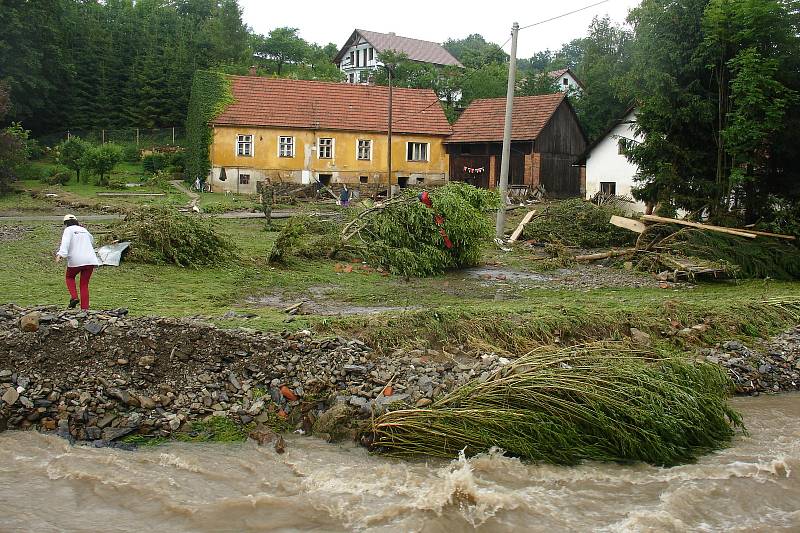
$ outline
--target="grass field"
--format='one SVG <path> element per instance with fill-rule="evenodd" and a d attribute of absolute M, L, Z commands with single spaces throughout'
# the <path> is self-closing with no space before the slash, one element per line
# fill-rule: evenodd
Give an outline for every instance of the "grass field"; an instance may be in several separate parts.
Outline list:
<path fill-rule="evenodd" d="M 325 333 L 355 335 L 381 348 L 418 344 L 440 345 L 469 342 L 518 353 L 539 344 L 557 341 L 621 337 L 633 326 L 658 334 L 669 329 L 671 321 L 689 327 L 705 320 L 712 325 L 701 340 L 767 333 L 800 319 L 795 308 L 764 302 L 771 299 L 800 299 L 800 283 L 761 281 L 707 283 L 677 290 L 653 288 L 611 288 L 587 290 L 532 288 L 505 283 L 491 284 L 459 272 L 428 279 L 409 279 L 383 275 L 354 263 L 343 269 L 334 261 L 295 260 L 283 267 L 269 266 L 265 259 L 278 233 L 264 231 L 263 222 L 248 220 L 219 220 L 220 230 L 239 247 L 239 258 L 226 264 L 199 269 L 125 262 L 119 267 L 102 267 L 93 275 L 91 289 L 93 309 L 127 307 L 135 315 L 204 316 L 225 326 L 242 326 L 271 331 L 312 328 Z M 21 305 L 66 304 L 68 297 L 63 280 L 63 265 L 54 264 L 53 255 L 60 239 L 61 227 L 58 223 L 23 223 L 29 230 L 18 240 L 0 242 L 0 265 L 5 283 L 0 284 L 0 302 L 14 302 Z M 492 247 L 486 249 L 486 260 L 519 270 L 533 270 L 529 251 L 501 252 Z M 329 315 L 318 312 L 298 316 L 289 323 L 282 307 L 307 299 L 330 306 Z M 254 314 L 254 319 L 222 319 L 227 311 Z M 100 241 L 106 225 L 90 224 L 89 228 Z M 386 312 L 348 314 L 350 306 Z M 272 306 L 253 302 L 257 298 L 268 298 Z"/>

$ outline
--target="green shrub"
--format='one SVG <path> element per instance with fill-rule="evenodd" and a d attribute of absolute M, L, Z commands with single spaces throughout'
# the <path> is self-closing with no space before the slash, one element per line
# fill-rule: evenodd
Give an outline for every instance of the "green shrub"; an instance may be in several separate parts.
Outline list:
<path fill-rule="evenodd" d="M 71 172 L 66 166 L 57 166 L 50 169 L 45 176 L 40 179 L 48 185 L 65 185 L 71 180 Z"/>
<path fill-rule="evenodd" d="M 154 173 L 166 169 L 169 164 L 169 157 L 167 154 L 157 153 L 151 153 L 142 157 L 142 165 L 145 172 Z"/>
<path fill-rule="evenodd" d="M 141 158 L 141 150 L 137 146 L 132 144 L 128 144 L 123 147 L 122 158 L 123 161 L 132 163 L 139 162 Z"/>

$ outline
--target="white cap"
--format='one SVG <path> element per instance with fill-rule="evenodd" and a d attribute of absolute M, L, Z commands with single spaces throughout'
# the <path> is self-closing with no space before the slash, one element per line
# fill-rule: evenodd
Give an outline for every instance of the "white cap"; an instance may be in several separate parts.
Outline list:
<path fill-rule="evenodd" d="M 65 222 L 69 220 L 77 220 L 74 214 L 68 214 L 64 216 L 63 221 Z"/>

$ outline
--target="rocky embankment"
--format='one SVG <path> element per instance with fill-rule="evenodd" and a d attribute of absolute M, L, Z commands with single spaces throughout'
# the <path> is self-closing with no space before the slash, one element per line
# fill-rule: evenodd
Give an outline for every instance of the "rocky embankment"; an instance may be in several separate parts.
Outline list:
<path fill-rule="evenodd" d="M 497 355 L 478 352 L 419 350 L 380 355 L 359 341 L 332 337 L 315 337 L 308 331 L 269 335 L 244 328 L 226 330 L 198 320 L 165 318 L 130 318 L 124 309 L 100 312 L 77 312 L 46 308 L 24 309 L 8 304 L 0 307 L 0 429 L 37 427 L 79 440 L 108 443 L 132 434 L 160 437 L 191 431 L 192 423 L 214 416 L 225 417 L 240 425 L 252 424 L 297 429 L 330 439 L 354 435 L 358 423 L 396 403 L 421 407 L 431 404 L 432 399 L 475 378 L 484 377 L 509 361 Z M 754 350 L 734 341 L 702 351 L 701 357 L 728 370 L 740 393 L 799 389 L 800 379 L 800 326 Z"/>
<path fill-rule="evenodd" d="M 80 440 L 109 442 L 133 433 L 163 438 L 180 431 L 188 431 L 192 422 L 219 415 L 242 424 L 257 423 L 295 427 L 334 439 L 353 420 L 364 419 L 396 402 L 419 406 L 429 405 L 434 397 L 493 370 L 508 361 L 495 355 L 463 354 L 417 350 L 380 358 L 361 341 L 338 338 L 315 338 L 307 331 L 275 335 L 244 329 L 226 330 L 195 320 L 164 318 L 129 318 L 125 310 L 83 313 L 46 308 L 28 309 L 6 306 L 0 308 L 0 421 L 10 428 L 38 427 Z"/>

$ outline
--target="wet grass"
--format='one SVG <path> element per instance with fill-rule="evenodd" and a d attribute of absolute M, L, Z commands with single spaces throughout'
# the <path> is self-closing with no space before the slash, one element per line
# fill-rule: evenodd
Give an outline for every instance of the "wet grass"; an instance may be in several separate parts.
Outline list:
<path fill-rule="evenodd" d="M 702 343 L 742 335 L 761 335 L 800 320 L 796 308 L 762 303 L 776 297 L 800 299 L 800 283 L 760 281 L 706 283 L 691 289 L 626 288 L 583 290 L 526 288 L 507 283 L 498 284 L 484 283 L 461 272 L 425 279 L 407 279 L 383 275 L 354 263 L 352 272 L 336 272 L 336 261 L 293 259 L 284 267 L 269 266 L 265 260 L 278 232 L 265 232 L 262 220 L 218 220 L 221 231 L 240 248 L 240 259 L 199 269 L 125 262 L 119 267 L 102 267 L 94 274 L 91 284 L 93 309 L 127 307 L 132 315 L 203 316 L 226 327 L 244 326 L 265 331 L 313 329 L 326 334 L 354 335 L 382 349 L 419 344 L 447 345 L 467 342 L 519 353 L 539 344 L 626 336 L 631 326 L 659 335 L 674 322 L 685 328 L 708 320 L 711 329 L 697 337 Z M 57 223 L 28 223 L 31 229 L 22 240 L 0 243 L 0 265 L 6 282 L 0 285 L 0 302 L 14 302 L 20 305 L 67 304 L 68 297 L 63 280 L 63 267 L 52 260 L 62 232 Z M 279 295 L 281 301 L 293 303 L 322 293 L 338 306 L 405 307 L 412 309 L 369 315 L 340 316 L 300 315 L 289 321 L 281 309 L 257 304 L 248 298 Z M 486 260 L 503 262 L 504 268 L 532 269 L 525 250 L 504 253 L 487 248 Z M 227 320 L 219 318 L 229 310 L 252 313 L 256 318 Z M 107 228 L 105 224 L 89 224 L 98 239 Z"/>

